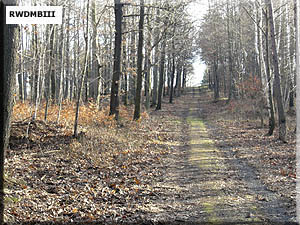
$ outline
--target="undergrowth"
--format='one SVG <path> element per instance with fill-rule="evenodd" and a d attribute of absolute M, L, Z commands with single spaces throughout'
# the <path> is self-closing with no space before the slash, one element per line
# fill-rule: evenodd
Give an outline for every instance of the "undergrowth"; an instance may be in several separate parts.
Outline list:
<path fill-rule="evenodd" d="M 112 127 L 116 126 L 117 122 L 115 121 L 114 117 L 109 115 L 109 106 L 106 106 L 99 110 L 98 111 L 97 106 L 94 102 L 90 101 L 80 106 L 79 119 L 79 125 L 84 126 L 89 126 L 94 124 L 103 126 Z M 68 127 L 72 127 L 74 123 L 76 107 L 76 102 L 65 101 L 62 103 L 62 107 L 59 120 L 58 121 L 58 116 L 59 106 L 55 104 L 51 104 L 48 109 L 47 117 L 47 121 L 59 124 Z M 33 118 L 34 112 L 34 107 L 28 102 L 23 103 L 19 102 L 13 106 L 13 121 L 18 121 L 29 120 Z M 132 120 L 133 110 L 133 106 L 127 106 L 121 105 L 119 109 L 119 117 L 122 122 L 128 122 Z M 36 114 L 36 120 L 44 120 L 45 114 L 45 102 L 39 108 Z M 141 114 L 141 119 L 149 117 L 146 111 Z"/>
<path fill-rule="evenodd" d="M 49 108 L 47 121 L 44 121 L 44 105 L 38 110 L 36 119 L 32 120 L 33 111 L 29 103 L 18 103 L 14 106 L 10 142 L 10 148 L 7 152 L 5 164 L 6 182 L 6 199 L 5 220 L 19 224 L 35 221 L 41 222 L 54 221 L 66 222 L 73 221 L 92 221 L 100 219 L 134 221 L 142 219 L 141 207 L 155 195 L 151 184 L 162 176 L 163 170 L 163 161 L 172 151 L 180 134 L 165 130 L 179 130 L 180 124 L 172 122 L 179 119 L 174 116 L 153 113 L 150 117 L 145 111 L 141 115 L 141 120 L 133 121 L 133 106 L 120 106 L 119 120 L 118 124 L 110 115 L 108 106 L 98 110 L 95 104 L 90 102 L 80 106 L 79 127 L 80 132 L 77 138 L 73 138 L 73 127 L 75 115 L 75 103 L 64 102 L 59 120 L 57 122 L 58 106 L 52 104 Z"/>

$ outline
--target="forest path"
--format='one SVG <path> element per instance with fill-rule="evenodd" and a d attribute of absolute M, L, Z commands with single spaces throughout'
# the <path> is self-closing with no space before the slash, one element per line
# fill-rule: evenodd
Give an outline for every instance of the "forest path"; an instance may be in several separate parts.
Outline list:
<path fill-rule="evenodd" d="M 164 179 L 157 185 L 160 189 L 164 188 L 166 190 L 160 196 L 159 201 L 151 207 L 156 209 L 156 213 L 151 220 L 157 221 L 170 222 L 178 224 L 194 223 L 200 224 L 287 224 L 294 221 L 294 217 L 288 213 L 285 202 L 280 199 L 277 194 L 267 189 L 260 180 L 253 168 L 249 166 L 246 160 L 236 158 L 230 147 L 220 149 L 215 147 L 213 137 L 213 130 L 218 128 L 212 127 L 201 118 L 201 109 L 200 105 L 201 101 L 199 90 L 182 95 L 181 108 L 175 112 L 182 118 L 183 124 L 182 134 L 186 139 L 186 143 L 179 147 L 182 154 L 173 158 L 166 168 L 166 173 Z"/>

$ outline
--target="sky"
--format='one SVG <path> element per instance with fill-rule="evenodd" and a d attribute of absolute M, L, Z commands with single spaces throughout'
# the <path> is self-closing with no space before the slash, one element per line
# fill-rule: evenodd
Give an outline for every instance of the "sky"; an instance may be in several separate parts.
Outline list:
<path fill-rule="evenodd" d="M 188 10 L 191 16 L 195 20 L 196 25 L 199 26 L 202 19 L 208 9 L 208 0 L 197 0 L 189 6 Z M 205 64 L 201 61 L 199 57 L 198 56 L 193 65 L 194 69 L 194 74 L 189 84 L 187 85 L 195 86 L 199 86 L 203 77 L 204 73 L 204 72 L 206 68 Z"/>

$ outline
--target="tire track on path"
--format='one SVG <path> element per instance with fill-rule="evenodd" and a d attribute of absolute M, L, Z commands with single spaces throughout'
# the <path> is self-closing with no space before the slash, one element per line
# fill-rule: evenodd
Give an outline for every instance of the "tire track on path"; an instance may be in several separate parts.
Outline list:
<path fill-rule="evenodd" d="M 250 167 L 245 160 L 237 159 L 230 148 L 219 149 L 215 147 L 211 128 L 201 119 L 201 113 L 199 93 L 188 93 L 184 97 L 184 105 L 181 114 L 183 122 L 189 126 L 188 131 L 184 133 L 189 139 L 188 146 L 183 146 L 179 149 L 185 153 L 167 167 L 166 175 L 160 186 L 165 187 L 167 191 L 162 195 L 160 205 L 161 210 L 153 221 L 161 221 L 161 217 L 166 223 L 175 221 L 179 224 L 193 223 L 200 224 L 294 224 L 295 219 L 292 215 L 288 215 L 284 202 L 273 192 L 267 190 L 257 176 L 253 168 Z"/>

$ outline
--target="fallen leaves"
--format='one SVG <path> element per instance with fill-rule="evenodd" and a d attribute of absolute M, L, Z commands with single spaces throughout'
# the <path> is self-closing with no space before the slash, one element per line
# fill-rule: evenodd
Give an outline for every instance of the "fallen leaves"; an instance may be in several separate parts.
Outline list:
<path fill-rule="evenodd" d="M 177 115 L 181 112 L 176 112 L 176 105 L 168 105 L 169 110 L 155 111 L 143 114 L 143 119 L 138 122 L 131 121 L 132 108 L 122 107 L 120 113 L 123 126 L 118 127 L 105 109 L 98 114 L 89 112 L 95 110 L 95 106 L 91 103 L 82 109 L 81 131 L 84 131 L 79 139 L 72 139 L 72 132 L 67 127 L 73 119 L 73 115 L 65 104 L 64 112 L 68 117 L 60 124 L 50 122 L 46 123 L 39 120 L 33 122 L 26 118 L 29 112 L 25 105 L 16 107 L 21 114 L 16 115 L 12 128 L 10 147 L 5 164 L 7 177 L 7 196 L 9 201 L 6 208 L 5 217 L 7 221 L 18 223 L 32 221 L 47 221 L 70 222 L 93 221 L 135 222 L 145 218 L 146 213 L 152 212 L 167 213 L 175 208 L 164 204 L 160 205 L 151 204 L 157 200 L 162 202 L 168 198 L 172 199 L 183 198 L 190 191 L 184 187 L 179 187 L 171 191 L 169 187 L 162 191 L 163 187 L 156 188 L 154 184 L 157 179 L 164 183 L 162 175 L 169 165 L 165 159 L 175 157 L 181 158 L 188 141 L 184 139 L 186 131 Z M 235 120 L 229 117 L 227 107 L 224 102 L 212 103 L 203 99 L 201 115 L 209 120 L 215 127 L 210 127 L 211 134 L 219 148 L 231 148 L 234 152 L 234 157 L 244 159 L 257 169 L 259 178 L 272 190 L 276 191 L 282 196 L 294 200 L 295 168 L 295 146 L 294 137 L 290 135 L 288 145 L 276 142 L 274 137 L 265 137 L 266 129 L 258 129 L 252 121 L 242 120 Z M 48 119 L 55 118 L 56 112 L 53 108 Z M 259 195 L 257 199 L 262 202 L 268 200 Z M 179 211 L 181 206 L 173 201 Z M 240 117 L 232 113 L 231 117 Z M 178 151 L 172 152 L 175 147 Z"/>
<path fill-rule="evenodd" d="M 277 139 L 278 135 L 278 129 L 275 129 L 273 136 L 265 136 L 268 132 L 268 126 L 262 128 L 258 125 L 261 121 L 249 118 L 255 118 L 252 114 L 243 107 L 247 105 L 252 106 L 251 100 L 244 99 L 242 100 L 233 102 L 227 106 L 225 102 L 212 103 L 211 101 L 201 101 L 201 107 L 203 108 L 202 115 L 205 118 L 213 125 L 211 128 L 211 137 L 215 139 L 218 147 L 224 149 L 229 148 L 234 151 L 234 157 L 244 159 L 253 167 L 257 170 L 258 175 L 262 181 L 269 189 L 277 192 L 278 194 L 291 201 L 291 208 L 295 206 L 294 199 L 296 195 L 295 189 L 296 179 L 296 141 L 294 129 L 288 129 L 287 136 L 288 144 L 283 143 Z M 295 116 L 289 116 L 287 120 L 287 126 L 291 128 L 295 127 Z M 229 110 L 232 105 L 239 109 L 239 112 L 233 112 Z M 203 99 L 207 99 L 209 96 L 202 96 Z"/>
<path fill-rule="evenodd" d="M 14 118 L 20 122 L 13 122 L 10 148 L 5 165 L 9 178 L 17 182 L 7 183 L 10 192 L 7 196 L 11 199 L 6 208 L 5 214 L 8 221 L 18 223 L 29 221 L 47 221 L 72 222 L 100 220 L 111 221 L 135 221 L 141 218 L 142 212 L 140 207 L 155 195 L 149 185 L 161 176 L 163 169 L 160 164 L 162 159 L 172 150 L 171 145 L 164 144 L 163 140 L 172 140 L 174 133 L 159 133 L 170 128 L 170 124 L 166 123 L 167 119 L 158 114 L 150 116 L 146 113 L 142 114 L 143 119 L 138 123 L 131 121 L 132 108 L 122 107 L 120 113 L 124 126 L 119 128 L 114 125 L 115 121 L 104 115 L 106 109 L 100 112 L 97 120 L 90 122 L 96 117 L 89 112 L 96 107 L 89 103 L 87 107 L 83 107 L 81 124 L 82 136 L 77 139 L 72 139 L 72 133 L 67 126 L 68 117 L 62 120 L 62 124 L 52 123 L 50 119 L 55 112 L 53 108 L 48 117 L 50 122 L 22 120 L 30 113 L 17 105 L 17 112 L 23 112 Z M 61 115 L 69 113 L 70 119 L 72 115 L 67 110 L 67 105 Z"/>

